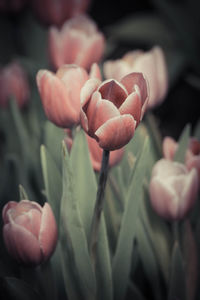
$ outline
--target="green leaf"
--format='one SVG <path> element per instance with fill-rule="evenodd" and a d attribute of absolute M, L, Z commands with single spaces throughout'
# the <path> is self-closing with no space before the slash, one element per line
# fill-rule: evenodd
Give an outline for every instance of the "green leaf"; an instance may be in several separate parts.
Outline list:
<path fill-rule="evenodd" d="M 186 300 L 186 287 L 185 272 L 183 260 L 179 245 L 177 242 L 175 242 L 172 253 L 171 268 L 171 273 L 169 285 L 168 300 L 172 300 L 177 299 Z"/>
<path fill-rule="evenodd" d="M 44 143 L 55 162 L 57 166 L 57 167 L 61 169 L 61 161 L 62 163 L 61 150 L 62 140 L 64 139 L 65 135 L 64 130 L 56 126 L 51 122 L 47 121 L 45 124 L 44 129 Z"/>
<path fill-rule="evenodd" d="M 63 192 L 61 204 L 60 219 L 60 233 L 61 241 L 62 265 L 65 278 L 66 289 L 67 289 L 69 299 L 95 299 L 96 289 L 95 275 L 94 274 L 88 250 L 87 239 L 81 219 L 78 203 L 75 191 L 78 189 L 77 182 L 74 181 L 72 168 L 67 150 L 65 145 L 63 142 Z M 70 285 L 73 284 L 74 288 Z"/>
<path fill-rule="evenodd" d="M 145 273 L 147 276 L 147 278 L 151 285 L 154 294 L 154 298 L 159 300 L 160 298 L 161 300 L 160 281 L 159 270 L 155 254 L 152 247 L 151 240 L 150 240 L 145 227 L 142 221 L 138 219 L 137 222 L 137 231 L 136 236 L 138 243 L 138 249 L 139 255 L 141 259 Z"/>
<path fill-rule="evenodd" d="M 83 130 L 79 130 L 76 134 L 70 154 L 70 163 L 73 169 L 73 177 L 74 183 L 78 185 L 74 192 L 75 196 L 77 200 L 77 206 L 80 213 L 81 221 L 83 225 L 86 236 L 89 245 L 92 219 L 96 197 L 97 189 L 97 185 L 95 175 L 92 167 L 90 158 L 89 153 L 87 141 Z M 100 298 L 108 299 L 112 299 L 112 282 L 111 275 L 112 277 L 110 257 L 107 234 L 105 224 L 104 216 L 102 213 L 98 240 L 97 263 L 96 272 L 97 280 L 97 292 Z"/>
<path fill-rule="evenodd" d="M 38 293 L 36 290 L 32 289 L 32 287 L 23 281 L 16 278 L 10 277 L 7 277 L 0 279 L 0 295 L 2 300 L 28 300 L 33 300 L 37 299 L 40 300 L 43 298 Z"/>
<path fill-rule="evenodd" d="M 181 162 L 179 163 L 184 163 L 185 159 L 186 150 L 187 150 L 189 142 L 190 134 L 190 127 L 189 123 L 184 129 L 179 139 L 178 144 L 178 148 L 176 152 L 174 157 L 174 161 Z"/>
<path fill-rule="evenodd" d="M 146 139 L 141 154 L 136 161 L 132 174 L 130 183 L 126 199 L 126 204 L 122 219 L 121 224 L 115 255 L 113 259 L 113 275 L 114 285 L 115 299 L 119 300 L 124 299 L 129 280 L 130 266 L 131 266 L 133 239 L 136 233 L 136 223 L 138 214 L 139 204 L 143 196 L 143 180 L 145 176 L 146 170 L 146 164 L 148 159 L 149 151 L 149 144 L 148 139 Z"/>
<path fill-rule="evenodd" d="M 28 200 L 29 199 L 27 194 L 23 186 L 20 184 L 19 186 L 20 200 L 26 200 L 24 199 Z"/>
<path fill-rule="evenodd" d="M 51 206 L 53 210 L 57 223 L 59 225 L 60 207 L 61 200 L 62 194 L 62 179 L 61 174 L 55 162 L 48 151 L 44 145 L 42 145 L 41 148 L 41 161 L 43 176 L 45 188 L 45 193 L 47 200 Z"/>

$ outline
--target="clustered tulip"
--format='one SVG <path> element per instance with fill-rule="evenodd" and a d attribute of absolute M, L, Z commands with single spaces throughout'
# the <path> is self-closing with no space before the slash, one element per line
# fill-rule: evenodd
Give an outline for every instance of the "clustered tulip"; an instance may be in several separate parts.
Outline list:
<path fill-rule="evenodd" d="M 84 68 L 89 69 L 93 63 L 98 62 L 101 58 L 103 54 L 105 45 L 104 37 L 102 33 L 98 31 L 95 22 L 86 16 L 82 15 L 73 18 L 65 22 L 60 30 L 53 26 L 49 29 L 49 54 L 52 65 L 56 69 L 65 64 L 76 64 Z"/>
<path fill-rule="evenodd" d="M 90 3 L 90 0 L 78 0 L 80 1 L 74 0 L 32 0 L 30 1 L 32 8 L 32 9 L 36 16 L 45 24 L 50 25 L 55 24 L 53 25 L 59 26 L 63 24 L 66 20 L 83 13 L 87 10 Z"/>
<path fill-rule="evenodd" d="M 30 92 L 28 80 L 25 72 L 19 63 L 15 62 L 13 62 L 3 68 L 0 69 L 0 107 L 7 107 L 10 99 L 13 96 L 17 103 L 20 108 L 24 107 L 27 103 L 29 99 L 30 95 Z"/>
<path fill-rule="evenodd" d="M 146 80 L 141 73 L 131 73 L 123 78 L 120 82 L 112 79 L 101 82 L 100 80 L 92 78 L 86 82 L 81 91 L 81 123 L 84 129 L 91 137 L 96 139 L 100 147 L 106 150 L 112 151 L 120 148 L 127 144 L 133 136 L 136 127 L 142 118 L 148 101 L 148 88 Z"/>
<path fill-rule="evenodd" d="M 153 169 L 149 189 L 150 193 L 150 197 L 151 203 L 156 212 L 162 217 L 169 220 L 178 220 L 184 218 L 189 212 L 193 206 L 195 202 L 197 196 L 198 188 L 198 179 L 197 170 L 194 168 L 189 171 L 184 164 L 165 159 L 160 159 L 155 165 Z"/>
<path fill-rule="evenodd" d="M 98 66 L 94 64 L 89 75 L 84 69 L 75 65 L 64 65 L 57 70 L 56 74 L 53 73 L 47 70 L 40 70 L 37 75 L 37 83 L 42 101 L 43 105 L 47 118 L 55 124 L 60 127 L 67 128 L 79 124 L 80 120 L 80 92 L 82 87 L 88 78 L 93 76 L 99 78 L 100 72 Z"/>
<path fill-rule="evenodd" d="M 114 60 L 110 60 L 104 63 L 104 71 L 106 79 L 113 78 L 119 81 L 123 77 L 129 73 L 134 72 L 142 72 L 148 80 L 150 91 L 149 99 L 148 104 L 148 108 L 152 108 L 157 105 L 161 103 L 166 95 L 168 86 L 168 81 L 167 68 L 165 58 L 162 49 L 157 46 L 149 51 L 145 52 L 141 50 L 132 51 L 127 53 L 120 59 Z"/>
<path fill-rule="evenodd" d="M 200 182 L 200 143 L 196 138 L 192 137 L 191 137 L 189 141 L 188 149 L 187 149 L 185 157 L 185 164 L 189 171 L 190 170 L 193 168 L 196 168 L 198 172 L 199 180 L 199 184 Z M 175 153 L 178 147 L 178 144 L 173 138 L 169 137 L 165 137 L 163 141 L 163 153 L 165 158 L 168 159 L 173 160 Z"/>
<path fill-rule="evenodd" d="M 42 208 L 38 203 L 31 201 L 27 200 L 23 200 L 18 203 L 13 201 L 8 202 L 4 207 L 2 215 L 4 224 L 3 231 L 3 235 L 5 244 L 10 255 L 16 260 L 20 263 L 25 265 L 36 266 L 47 260 L 52 254 L 56 246 L 57 240 L 57 227 L 53 213 L 49 204 L 47 202 Z"/>

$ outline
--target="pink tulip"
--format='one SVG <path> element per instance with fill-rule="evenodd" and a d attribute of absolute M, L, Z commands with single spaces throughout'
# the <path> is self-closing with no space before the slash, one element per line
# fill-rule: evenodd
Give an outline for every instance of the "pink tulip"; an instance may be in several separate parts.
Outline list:
<path fill-rule="evenodd" d="M 101 82 L 100 80 L 95 79 L 91 79 L 86 82 L 81 91 L 81 123 L 84 129 L 91 137 L 96 139 L 100 147 L 106 150 L 115 150 L 120 148 L 127 144 L 133 136 L 136 127 L 142 118 L 145 110 L 148 99 L 148 89 L 146 81 L 141 73 L 131 73 L 123 78 L 120 82 L 112 79 Z"/>
<path fill-rule="evenodd" d="M 42 208 L 38 203 L 27 200 L 23 200 L 18 203 L 13 201 L 9 202 L 4 206 L 2 215 L 4 224 L 3 231 L 3 235 L 5 244 L 10 255 L 20 263 L 27 265 L 35 266 L 40 264 L 48 259 L 52 254 L 56 246 L 57 238 L 57 228 L 55 220 L 53 213 L 49 204 L 47 202 Z"/>
<path fill-rule="evenodd" d="M 48 119 L 60 127 L 67 128 L 79 124 L 80 120 L 80 92 L 82 87 L 88 78 L 91 77 L 100 76 L 100 72 L 98 66 L 94 64 L 89 75 L 84 69 L 75 65 L 64 65 L 57 70 L 56 74 L 46 70 L 40 70 L 37 75 L 37 83 L 42 101 L 45 112 Z"/>
<path fill-rule="evenodd" d="M 186 152 L 185 159 L 185 164 L 189 171 L 190 170 L 193 168 L 196 168 L 198 173 L 199 179 L 199 184 L 200 182 L 200 143 L 196 138 L 192 137 L 189 142 L 188 148 Z M 163 153 L 165 158 L 168 159 L 173 160 L 174 158 L 175 153 L 178 147 L 178 144 L 173 138 L 169 137 L 165 137 L 163 141 Z"/>
<path fill-rule="evenodd" d="M 89 69 L 93 63 L 98 62 L 102 57 L 105 45 L 104 38 L 103 34 L 98 31 L 95 23 L 91 19 L 86 16 L 81 15 L 73 18 L 65 22 L 60 31 L 55 27 L 51 27 L 49 31 L 49 52 L 50 60 L 52 64 L 56 69 L 65 64 L 70 64 L 74 63 L 84 68 Z"/>
<path fill-rule="evenodd" d="M 11 12 L 16 13 L 20 11 L 24 7 L 27 2 L 27 0 L 0 0 L 0 11 L 5 12 Z"/>
<path fill-rule="evenodd" d="M 168 80 L 167 69 L 164 55 L 162 49 L 159 47 L 155 47 L 147 52 L 143 52 L 142 50 L 138 50 L 129 52 L 120 59 L 113 61 L 108 61 L 104 63 L 104 72 L 106 78 L 114 78 L 117 80 L 119 80 L 126 75 L 132 72 L 142 72 L 148 80 L 150 92 L 148 106 L 149 109 L 161 103 L 164 99 L 166 95 L 168 87 Z"/>
<path fill-rule="evenodd" d="M 35 14 L 44 24 L 51 25 L 61 26 L 66 20 L 86 12 L 90 3 L 90 0 L 78 0 L 80 1 L 74 0 L 31 0 L 31 4 L 33 11 Z"/>
<path fill-rule="evenodd" d="M 27 77 L 24 71 L 20 65 L 16 62 L 13 62 L 8 65 L 0 70 L 0 107 L 7 107 L 9 103 L 10 98 L 13 96 L 17 103 L 20 108 L 24 107 L 27 103 L 29 99 L 30 95 L 29 85 L 28 82 Z"/>
<path fill-rule="evenodd" d="M 187 169 L 183 164 L 165 159 L 160 159 L 155 165 L 153 169 L 149 189 L 150 193 L 150 197 L 151 203 L 156 212 L 162 217 L 171 220 L 175 220 L 184 218 L 192 208 L 195 202 L 198 190 L 198 177 L 196 169 L 193 169 L 189 171 Z"/>

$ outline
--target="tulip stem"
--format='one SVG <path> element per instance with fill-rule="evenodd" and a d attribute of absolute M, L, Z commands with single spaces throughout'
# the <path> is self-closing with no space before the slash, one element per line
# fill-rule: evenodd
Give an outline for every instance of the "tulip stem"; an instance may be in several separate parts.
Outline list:
<path fill-rule="evenodd" d="M 104 195 L 107 178 L 108 172 L 109 154 L 111 153 L 107 150 L 104 150 L 103 152 L 101 168 L 100 172 L 99 181 L 98 187 L 96 200 L 93 217 L 91 227 L 90 243 L 89 248 L 94 267 L 95 269 L 96 262 L 96 258 L 97 246 L 99 229 L 100 223 L 101 213 L 103 209 L 104 199 Z"/>

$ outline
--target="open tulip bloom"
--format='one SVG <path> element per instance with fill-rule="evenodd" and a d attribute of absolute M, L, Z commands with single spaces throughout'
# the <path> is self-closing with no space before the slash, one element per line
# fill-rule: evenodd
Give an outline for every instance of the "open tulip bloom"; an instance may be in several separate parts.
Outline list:
<path fill-rule="evenodd" d="M 112 79 L 101 82 L 95 79 L 91 79 L 86 82 L 81 91 L 81 123 L 85 131 L 98 142 L 100 147 L 106 150 L 115 150 L 120 148 L 127 144 L 133 136 L 136 128 L 143 116 L 148 100 L 148 88 L 147 83 L 142 73 L 132 73 L 122 78 L 120 82 Z"/>

